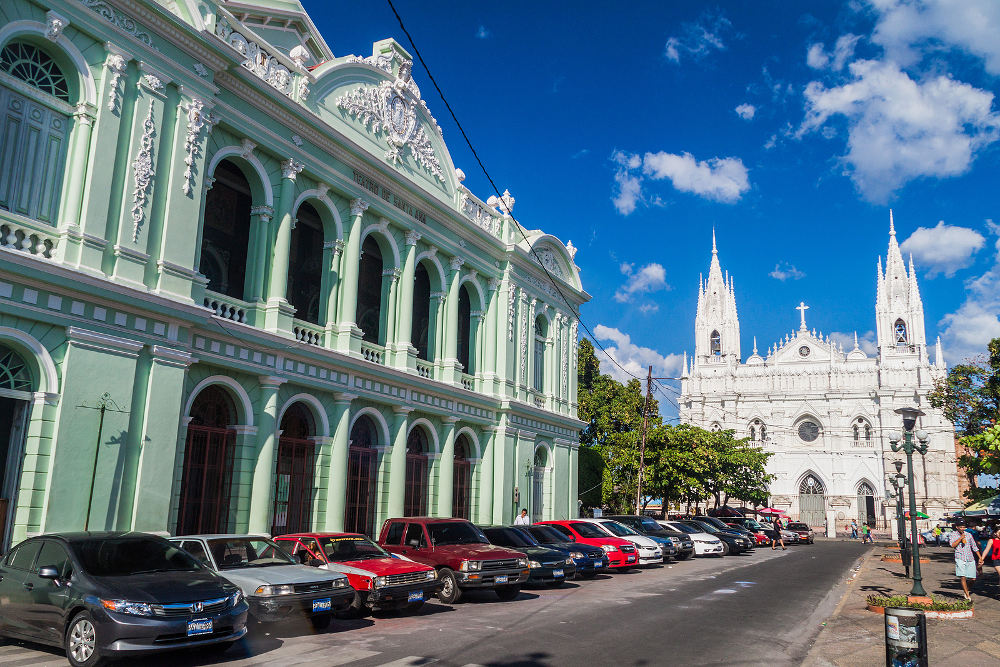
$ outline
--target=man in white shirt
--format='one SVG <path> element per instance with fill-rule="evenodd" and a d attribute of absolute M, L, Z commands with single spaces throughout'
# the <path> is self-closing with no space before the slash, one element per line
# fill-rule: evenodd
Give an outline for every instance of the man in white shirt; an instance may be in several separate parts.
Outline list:
<path fill-rule="evenodd" d="M 530 525 L 531 522 L 528 516 L 528 510 L 523 508 L 521 511 L 520 515 L 516 517 L 514 521 L 514 525 Z"/>

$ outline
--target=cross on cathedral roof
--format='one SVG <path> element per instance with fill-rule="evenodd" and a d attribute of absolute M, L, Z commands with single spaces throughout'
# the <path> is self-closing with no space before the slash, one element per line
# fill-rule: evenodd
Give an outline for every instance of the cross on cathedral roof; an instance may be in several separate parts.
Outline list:
<path fill-rule="evenodd" d="M 800 331 L 807 331 L 806 323 L 805 318 L 805 310 L 810 308 L 803 303 L 805 302 L 801 302 L 795 309 L 800 311 L 801 319 Z"/>

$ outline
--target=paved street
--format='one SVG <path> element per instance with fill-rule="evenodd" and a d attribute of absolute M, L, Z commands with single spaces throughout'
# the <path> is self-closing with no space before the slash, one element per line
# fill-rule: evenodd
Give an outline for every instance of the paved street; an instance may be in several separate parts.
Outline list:
<path fill-rule="evenodd" d="M 623 664 L 800 664 L 822 623 L 839 601 L 845 575 L 865 550 L 859 543 L 822 542 L 775 552 L 765 549 L 748 556 L 693 560 L 658 569 L 569 584 L 560 589 L 525 590 L 516 602 L 501 603 L 491 594 L 471 594 L 453 608 L 431 603 L 416 618 L 386 614 L 371 620 L 337 622 L 332 630 L 316 635 L 299 626 L 276 627 L 271 634 L 253 636 L 216 661 L 226 665 L 414 665 L 434 663 L 444 665 L 575 665 L 613 662 Z M 66 665 L 64 658 L 56 652 L 20 644 L 0 647 L 0 661 L 7 667 L 23 665 Z M 159 660 L 144 660 L 143 665 L 179 667 L 212 663 L 198 655 L 182 654 Z"/>

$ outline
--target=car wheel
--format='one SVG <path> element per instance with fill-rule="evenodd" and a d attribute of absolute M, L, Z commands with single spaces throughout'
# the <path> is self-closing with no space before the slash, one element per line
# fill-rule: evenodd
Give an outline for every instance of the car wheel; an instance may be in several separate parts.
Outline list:
<path fill-rule="evenodd" d="M 729 545 L 726 541 L 722 543 L 723 548 L 722 555 L 725 556 L 729 555 L 731 550 Z"/>
<path fill-rule="evenodd" d="M 327 613 L 310 616 L 309 619 L 314 630 L 325 630 L 330 626 L 332 619 L 332 614 L 328 613 Z"/>
<path fill-rule="evenodd" d="M 418 601 L 406 604 L 406 609 L 409 613 L 414 614 L 419 613 L 425 603 L 424 601 Z"/>
<path fill-rule="evenodd" d="M 520 586 L 501 586 L 494 589 L 500 600 L 505 601 L 509 601 L 514 599 L 519 595 L 521 590 Z"/>
<path fill-rule="evenodd" d="M 452 604 L 457 602 L 461 597 L 462 592 L 458 585 L 456 577 L 453 571 L 448 568 L 442 568 L 439 572 L 439 577 L 443 585 L 438 594 L 439 600 L 446 604 Z"/>
<path fill-rule="evenodd" d="M 372 612 L 372 610 L 364 604 L 359 593 L 355 592 L 354 597 L 350 605 L 345 614 L 351 618 L 358 619 L 369 616 Z"/>
<path fill-rule="evenodd" d="M 693 552 L 689 552 L 682 555 L 678 555 L 678 561 L 687 560 L 693 557 Z"/>
<path fill-rule="evenodd" d="M 98 646 L 97 631 L 91 616 L 88 611 L 81 611 L 72 620 L 66 632 L 64 643 L 68 662 L 75 667 L 93 667 L 105 663 Z"/>

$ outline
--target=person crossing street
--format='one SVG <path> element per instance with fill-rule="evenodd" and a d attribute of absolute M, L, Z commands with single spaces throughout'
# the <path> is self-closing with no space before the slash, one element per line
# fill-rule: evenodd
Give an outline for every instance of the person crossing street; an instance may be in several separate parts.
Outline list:
<path fill-rule="evenodd" d="M 979 553 L 978 545 L 971 535 L 965 531 L 965 523 L 959 520 L 955 525 L 955 532 L 951 533 L 948 544 L 955 550 L 955 564 L 956 576 L 960 578 L 962 588 L 966 600 L 971 600 L 968 579 L 975 580 L 977 573 L 977 563 L 973 552 Z"/>

